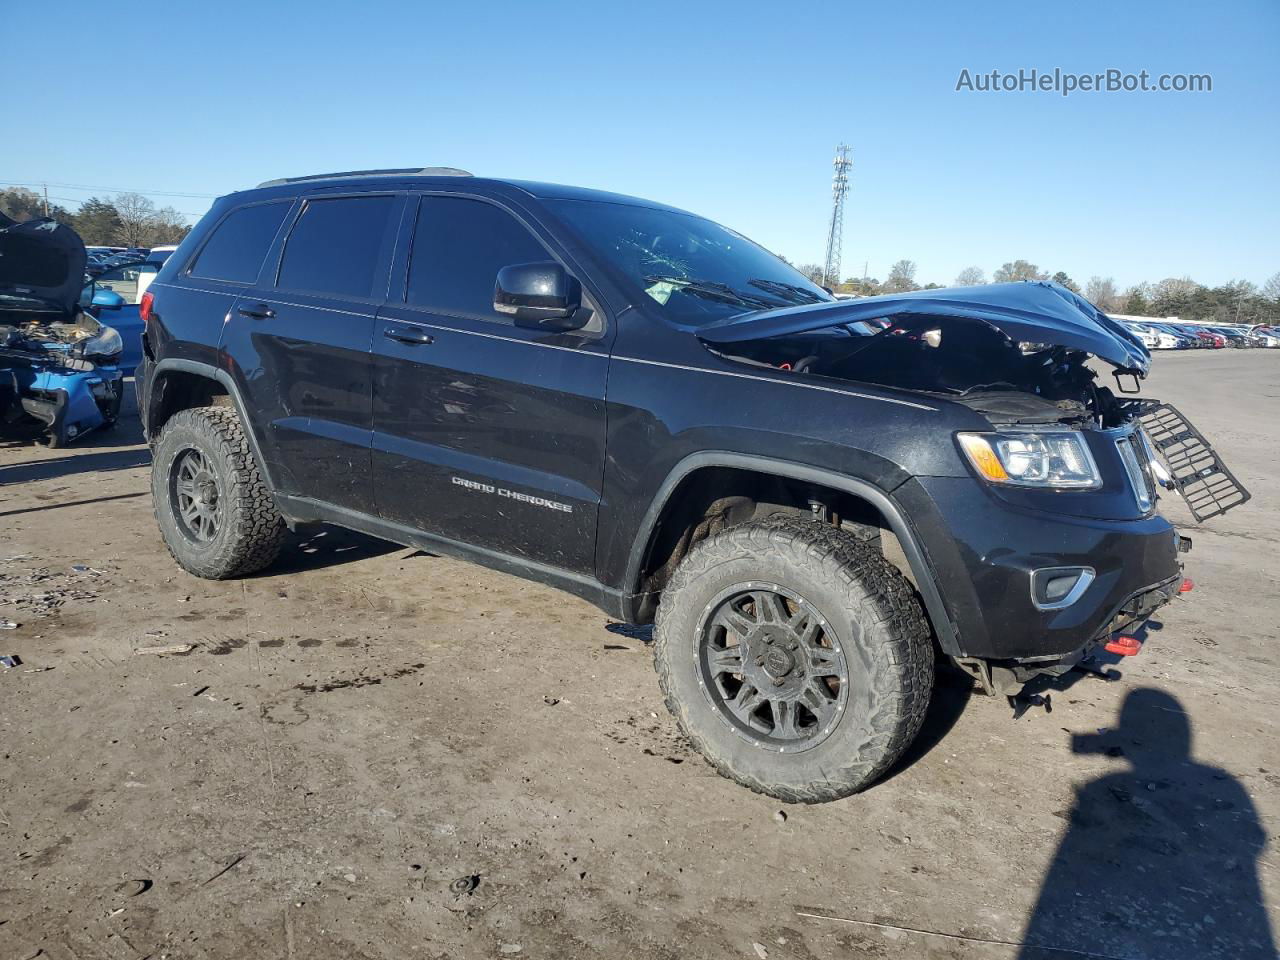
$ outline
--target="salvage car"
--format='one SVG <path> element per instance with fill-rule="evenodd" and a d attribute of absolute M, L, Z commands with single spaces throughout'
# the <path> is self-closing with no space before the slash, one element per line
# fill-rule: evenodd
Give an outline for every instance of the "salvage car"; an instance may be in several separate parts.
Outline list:
<path fill-rule="evenodd" d="M 85 284 L 86 251 L 80 237 L 69 227 L 46 217 L 19 223 L 0 213 L 0 429 L 7 434 L 41 433 L 51 447 L 60 447 L 117 421 L 123 395 L 123 375 L 118 365 L 123 346 L 120 334 L 91 315 L 90 308 L 117 308 L 122 301 L 116 294 Z"/>
<path fill-rule="evenodd" d="M 1161 489 L 1178 489 L 1202 520 L 1249 499 L 1203 437 L 1173 407 L 1134 394 L 1151 358 L 1137 338 L 1074 292 L 1050 282 L 1023 282 L 839 300 L 754 242 L 712 221 L 657 203 L 569 186 L 491 179 L 435 167 L 281 179 L 220 198 L 164 265 L 142 299 L 143 357 L 136 375 L 140 414 L 153 454 L 151 489 L 160 533 L 176 561 L 191 574 L 216 579 L 249 575 L 273 562 L 289 529 L 327 522 L 564 588 L 630 624 L 655 623 L 654 657 L 665 701 L 688 738 L 720 774 L 784 801 L 830 801 L 874 784 L 916 737 L 932 694 L 936 657 L 950 658 L 984 691 L 1026 708 L 1025 686 L 1140 650 L 1142 623 L 1188 586 L 1181 560 L 1191 545 L 1156 509 Z M 1093 367 L 1114 369 L 1114 390 Z"/>

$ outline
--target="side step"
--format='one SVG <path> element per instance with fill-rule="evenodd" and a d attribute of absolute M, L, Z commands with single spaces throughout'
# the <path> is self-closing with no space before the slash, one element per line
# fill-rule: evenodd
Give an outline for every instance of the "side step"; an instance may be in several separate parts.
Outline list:
<path fill-rule="evenodd" d="M 1157 401 L 1148 401 L 1143 404 L 1140 423 L 1171 473 L 1173 485 L 1184 498 L 1196 520 L 1201 521 L 1221 514 L 1248 501 L 1251 497 L 1221 460 L 1203 435 L 1172 405 Z"/>

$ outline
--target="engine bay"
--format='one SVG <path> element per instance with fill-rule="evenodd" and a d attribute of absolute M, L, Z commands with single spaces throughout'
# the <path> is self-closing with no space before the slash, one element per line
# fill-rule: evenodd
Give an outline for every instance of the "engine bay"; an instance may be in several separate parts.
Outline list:
<path fill-rule="evenodd" d="M 995 425 L 1058 423 L 1107 429 L 1123 425 L 1133 419 L 1129 403 L 1118 399 L 1109 387 L 1099 384 L 1086 352 L 1052 344 L 1018 342 L 980 319 L 903 314 L 894 318 L 833 325 L 816 330 L 708 347 L 729 360 L 789 371 L 804 376 L 877 385 L 941 397 L 964 404 L 983 414 Z"/>
<path fill-rule="evenodd" d="M 0 348 L 7 360 L 22 360 L 24 354 L 30 354 L 33 360 L 54 361 L 74 369 L 93 369 L 92 358 L 108 360 L 112 357 L 109 352 L 85 350 L 103 339 L 104 331 L 112 330 L 86 312 L 79 312 L 73 321 L 40 322 L 29 312 L 0 311 Z M 111 344 L 109 339 L 102 346 L 109 351 Z"/>

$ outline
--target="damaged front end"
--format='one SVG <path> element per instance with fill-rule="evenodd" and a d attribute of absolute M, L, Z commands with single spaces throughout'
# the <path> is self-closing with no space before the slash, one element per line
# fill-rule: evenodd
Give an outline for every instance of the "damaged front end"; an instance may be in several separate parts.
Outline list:
<path fill-rule="evenodd" d="M 707 349 L 733 362 L 782 370 L 834 386 L 840 381 L 882 386 L 963 405 L 982 417 L 987 427 L 942 438 L 921 432 L 920 443 L 953 443 L 970 477 L 916 477 L 894 494 L 921 513 L 936 516 L 947 541 L 927 544 L 958 627 L 958 648 L 947 652 L 989 692 L 1013 695 L 1031 680 L 1089 666 L 1090 659 L 1134 630 L 1183 588 L 1181 555 L 1191 548 L 1155 510 L 1160 488 L 1181 492 L 1198 522 L 1250 499 L 1208 443 L 1175 408 L 1136 394 L 1151 357 L 1137 338 L 1071 291 L 1051 283 L 1015 283 L 813 304 L 744 315 L 697 331 Z M 1114 368 L 1114 384 L 1106 384 L 1097 373 L 1107 364 Z M 1118 653 L 1137 652 L 1120 643 Z"/>
<path fill-rule="evenodd" d="M 44 218 L 19 224 L 0 214 L 0 430 L 11 437 L 42 433 L 50 446 L 61 447 L 117 420 L 123 395 L 123 374 L 117 365 L 124 346 L 118 333 L 83 310 L 85 249 L 78 235 L 66 226 Z"/>

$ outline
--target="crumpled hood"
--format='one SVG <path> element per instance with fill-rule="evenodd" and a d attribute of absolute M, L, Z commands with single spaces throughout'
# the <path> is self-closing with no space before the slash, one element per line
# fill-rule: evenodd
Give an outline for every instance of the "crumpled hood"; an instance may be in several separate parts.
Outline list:
<path fill-rule="evenodd" d="M 1083 298 L 1053 282 L 1022 282 L 927 290 L 761 311 L 735 317 L 696 329 L 697 336 L 710 343 L 724 344 L 806 332 L 839 324 L 909 315 L 973 318 L 984 321 L 1016 341 L 1050 344 L 1088 352 L 1124 370 L 1147 374 L 1151 355 L 1138 339 Z"/>
<path fill-rule="evenodd" d="M 0 212 L 0 309 L 28 311 L 36 313 L 56 313 L 59 319 L 73 317 L 83 286 L 87 255 L 81 238 L 72 228 L 48 218 L 40 218 L 18 223 Z"/>

